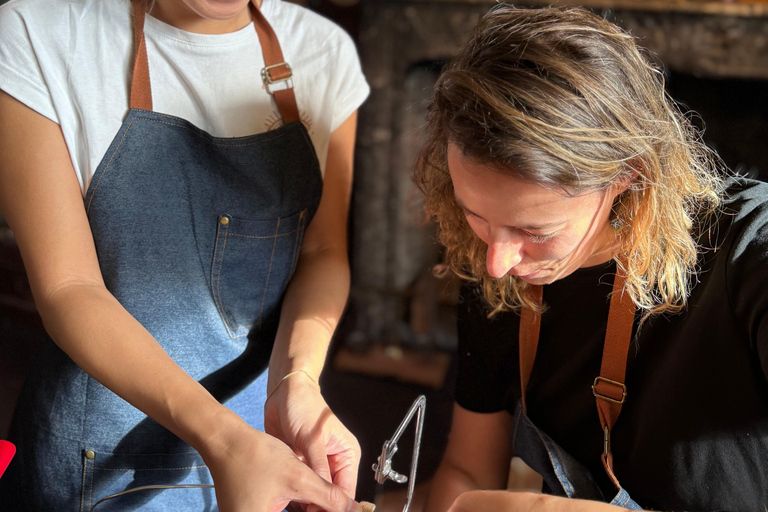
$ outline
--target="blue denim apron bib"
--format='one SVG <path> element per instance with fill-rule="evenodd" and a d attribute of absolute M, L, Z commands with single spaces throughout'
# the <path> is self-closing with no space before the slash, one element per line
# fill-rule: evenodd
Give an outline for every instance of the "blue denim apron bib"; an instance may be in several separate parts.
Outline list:
<path fill-rule="evenodd" d="M 178 365 L 255 428 L 263 430 L 267 368 L 279 318 L 282 296 L 297 263 L 304 230 L 316 211 L 322 191 L 322 180 L 315 150 L 294 106 L 285 108 L 286 88 L 275 98 L 285 125 L 264 134 L 235 138 L 215 138 L 182 119 L 153 112 L 143 31 L 144 2 L 136 2 L 137 58 L 132 87 L 131 109 L 92 179 L 85 202 L 103 277 L 110 292 L 153 336 Z M 211 477 L 198 452 L 87 375 L 52 342 L 45 349 L 28 381 L 14 419 L 13 438 L 20 451 L 5 477 L 0 509 L 12 510 L 88 511 L 100 500 L 142 486 L 212 485 Z M 127 493 L 100 503 L 96 511 L 133 510 L 217 510 L 212 488 L 183 488 L 167 490 L 155 489 Z M 267 90 L 290 75 L 290 69 L 270 57 L 262 35 L 275 36 L 261 14 L 254 9 L 255 23 L 268 67 L 264 74 Z"/>
<path fill-rule="evenodd" d="M 545 492 L 562 497 L 601 501 L 608 501 L 587 468 L 562 448 L 531 421 L 527 414 L 525 393 L 535 358 L 538 341 L 541 315 L 525 307 L 521 316 L 519 339 L 521 385 L 521 399 L 516 408 L 512 424 L 511 443 L 515 454 L 543 477 Z M 633 510 L 643 510 L 619 483 L 613 472 L 613 465 L 610 447 L 610 433 L 626 397 L 626 388 L 623 384 L 626 366 L 626 356 L 631 336 L 635 308 L 628 294 L 624 293 L 624 276 L 620 273 L 615 276 L 606 335 L 601 375 L 595 379 L 593 387 L 605 440 L 604 452 L 601 457 L 607 473 L 616 487 L 618 493 L 610 500 L 610 504 Z M 542 286 L 532 286 L 532 294 L 541 307 L 543 291 Z"/>

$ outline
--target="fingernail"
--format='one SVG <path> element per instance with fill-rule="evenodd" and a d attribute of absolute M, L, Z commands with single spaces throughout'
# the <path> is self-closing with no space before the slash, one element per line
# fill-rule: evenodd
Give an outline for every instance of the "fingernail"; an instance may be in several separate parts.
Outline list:
<path fill-rule="evenodd" d="M 361 501 L 359 504 L 360 506 L 361 512 L 374 512 L 376 507 L 373 503 Z"/>

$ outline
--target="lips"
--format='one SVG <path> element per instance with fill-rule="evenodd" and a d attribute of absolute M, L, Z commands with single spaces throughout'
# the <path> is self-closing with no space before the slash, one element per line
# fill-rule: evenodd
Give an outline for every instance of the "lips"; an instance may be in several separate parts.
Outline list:
<path fill-rule="evenodd" d="M 531 278 L 535 277 L 545 269 L 541 269 L 530 273 L 525 274 L 521 274 L 520 272 L 513 269 L 509 273 L 514 276 L 521 278 Z"/>
<path fill-rule="evenodd" d="M 547 275 L 547 272 L 550 272 L 554 269 L 550 268 L 544 268 L 531 272 L 529 272 L 524 274 L 519 271 L 512 269 L 509 274 L 524 280 L 528 279 L 532 279 L 541 278 Z"/>

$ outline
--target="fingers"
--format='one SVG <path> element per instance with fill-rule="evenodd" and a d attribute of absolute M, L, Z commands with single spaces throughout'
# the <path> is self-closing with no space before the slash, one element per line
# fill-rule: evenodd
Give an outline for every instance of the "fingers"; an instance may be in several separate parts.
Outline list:
<path fill-rule="evenodd" d="M 313 504 L 308 507 L 308 512 L 319 509 L 325 510 L 327 512 L 363 512 L 362 507 L 346 494 L 342 488 L 325 480 L 305 466 L 306 469 L 302 473 L 300 480 L 301 484 L 296 486 L 301 495 L 296 497 L 294 501 Z"/>
<path fill-rule="evenodd" d="M 351 453 L 346 453 L 333 456 L 330 457 L 330 463 L 333 476 L 333 483 L 343 488 L 348 495 L 354 498 L 356 491 L 356 486 L 358 474 L 358 469 L 360 456 L 359 449 Z"/>
<path fill-rule="evenodd" d="M 326 481 L 331 482 L 332 478 L 324 439 L 316 438 L 302 446 L 298 447 L 305 457 L 307 465 Z"/>
<path fill-rule="evenodd" d="M 538 512 L 620 512 L 624 509 L 602 502 L 563 498 L 550 495 L 526 492 L 492 491 L 470 491 L 464 493 L 457 498 L 448 512 L 510 512 L 515 511 Z"/>

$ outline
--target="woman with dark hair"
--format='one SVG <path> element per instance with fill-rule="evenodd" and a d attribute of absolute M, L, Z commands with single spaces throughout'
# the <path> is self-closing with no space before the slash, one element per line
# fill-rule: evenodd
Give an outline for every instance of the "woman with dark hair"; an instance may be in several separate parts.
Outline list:
<path fill-rule="evenodd" d="M 720 161 L 665 92 L 662 73 L 623 30 L 581 8 L 520 9 L 500 4 L 483 18 L 470 40 L 439 77 L 428 115 L 428 136 L 414 173 L 446 249 L 442 272 L 454 272 L 464 280 L 459 308 L 459 371 L 451 436 L 426 509 L 433 512 L 449 509 L 589 510 L 613 506 L 667 510 L 763 510 L 768 500 L 768 300 L 764 291 L 768 268 L 768 185 L 726 175 Z M 511 455 L 518 455 L 543 477 L 545 495 L 486 491 L 505 488 Z"/>

